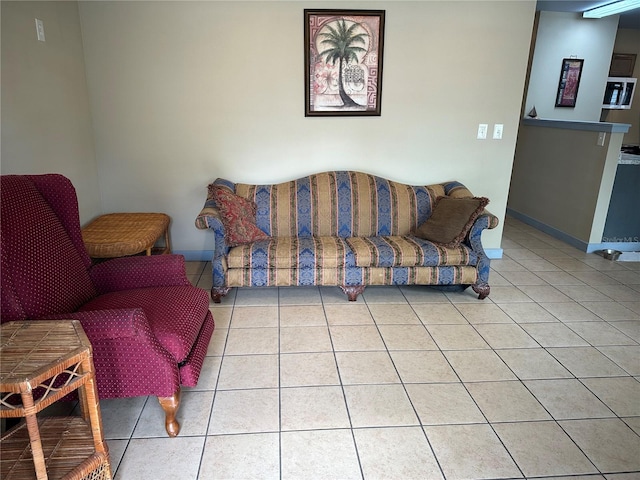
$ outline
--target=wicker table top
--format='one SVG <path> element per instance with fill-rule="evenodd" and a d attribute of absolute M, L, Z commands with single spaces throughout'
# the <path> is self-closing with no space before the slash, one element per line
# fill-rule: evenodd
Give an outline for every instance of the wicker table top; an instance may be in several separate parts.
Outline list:
<path fill-rule="evenodd" d="M 113 213 L 100 216 L 82 230 L 82 234 L 86 249 L 91 257 L 98 258 L 110 258 L 131 255 L 150 249 L 159 238 L 167 231 L 170 221 L 170 217 L 163 213 Z"/>
<path fill-rule="evenodd" d="M 91 345 L 79 322 L 74 320 L 53 321 L 55 320 L 6 322 L 0 326 L 0 389 L 4 392 L 16 392 L 27 391 L 26 383 L 31 383 L 31 387 L 35 387 L 40 381 L 51 375 L 52 365 L 77 363 L 79 359 L 91 355 Z"/>

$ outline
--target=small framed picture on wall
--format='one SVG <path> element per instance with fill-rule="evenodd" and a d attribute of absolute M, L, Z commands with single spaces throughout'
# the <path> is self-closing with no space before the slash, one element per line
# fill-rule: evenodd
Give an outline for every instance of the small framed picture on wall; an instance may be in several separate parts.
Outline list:
<path fill-rule="evenodd" d="M 585 59 L 568 58 L 563 59 L 555 105 L 555 107 L 575 107 L 577 98 L 578 91 L 583 65 Z"/>

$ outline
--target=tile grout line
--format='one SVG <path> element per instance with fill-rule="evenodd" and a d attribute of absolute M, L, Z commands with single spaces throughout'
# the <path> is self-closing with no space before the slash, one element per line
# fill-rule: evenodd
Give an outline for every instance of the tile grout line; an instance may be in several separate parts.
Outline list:
<path fill-rule="evenodd" d="M 328 320 L 325 301 L 321 295 L 321 302 L 328 333 L 333 355 L 333 359 L 337 374 L 340 388 L 341 390 L 349 424 L 349 428 L 361 477 L 361 479 L 365 479 L 364 471 L 355 435 L 352 418 L 347 399 L 347 396 L 344 383 L 342 379 L 342 374 L 338 362 L 333 337 L 331 333 L 331 326 Z"/>

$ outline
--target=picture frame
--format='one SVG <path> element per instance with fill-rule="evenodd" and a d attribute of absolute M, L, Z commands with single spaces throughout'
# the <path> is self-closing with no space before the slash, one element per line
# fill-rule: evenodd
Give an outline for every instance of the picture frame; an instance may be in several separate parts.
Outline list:
<path fill-rule="evenodd" d="M 555 105 L 555 107 L 568 107 L 573 108 L 576 104 L 580 80 L 584 62 L 584 59 L 570 58 L 563 59 Z"/>
<path fill-rule="evenodd" d="M 304 9 L 304 16 L 305 116 L 381 116 L 382 75 L 385 16 L 385 10 L 360 10 Z"/>

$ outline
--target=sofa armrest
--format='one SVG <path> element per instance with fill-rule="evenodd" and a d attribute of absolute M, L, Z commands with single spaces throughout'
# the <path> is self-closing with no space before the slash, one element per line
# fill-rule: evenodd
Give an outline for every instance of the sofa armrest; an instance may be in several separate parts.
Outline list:
<path fill-rule="evenodd" d="M 476 219 L 469 233 L 468 238 L 469 243 L 473 251 L 475 251 L 478 257 L 477 269 L 478 273 L 477 285 L 482 286 L 488 286 L 488 283 L 490 271 L 490 260 L 487 256 L 482 245 L 481 236 L 483 230 L 495 228 L 499 224 L 499 219 L 494 215 L 486 211 Z"/>
<path fill-rule="evenodd" d="M 90 276 L 98 292 L 102 294 L 114 291 L 151 287 L 166 286 L 190 285 L 185 268 L 183 255 L 156 255 L 154 256 L 140 256 L 116 258 L 94 265 L 90 270 Z"/>
<path fill-rule="evenodd" d="M 216 222 L 221 223 L 220 219 L 221 217 L 220 213 L 213 199 L 208 197 L 202 209 L 196 218 L 195 222 L 195 226 L 199 229 L 203 229 L 214 228 Z"/>
<path fill-rule="evenodd" d="M 476 219 L 471 228 L 468 235 L 469 242 L 473 250 L 474 250 L 484 253 L 484 251 L 481 242 L 481 234 L 483 230 L 495 228 L 499 223 L 498 217 L 485 210 L 483 214 L 482 214 Z"/>
<path fill-rule="evenodd" d="M 195 220 L 195 224 L 198 229 L 209 229 L 213 231 L 215 236 L 214 239 L 215 242 L 213 259 L 216 259 L 227 254 L 229 250 L 225 240 L 225 229 L 221 219 L 221 215 L 212 198 L 208 198 L 202 210 Z"/>

